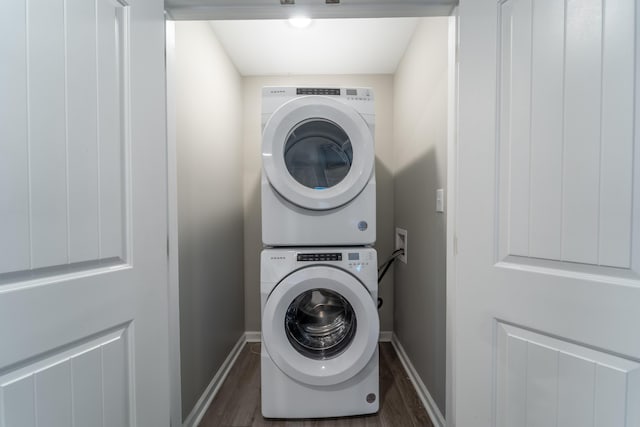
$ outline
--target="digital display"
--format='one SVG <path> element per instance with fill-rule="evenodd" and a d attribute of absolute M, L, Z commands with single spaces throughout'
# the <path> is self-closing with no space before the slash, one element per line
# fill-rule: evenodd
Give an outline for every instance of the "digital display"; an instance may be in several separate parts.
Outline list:
<path fill-rule="evenodd" d="M 348 260 L 353 261 L 358 261 L 359 259 L 359 253 L 348 253 Z"/>
<path fill-rule="evenodd" d="M 340 95 L 340 89 L 326 88 L 296 88 L 296 94 L 299 95 Z"/>
<path fill-rule="evenodd" d="M 357 96 L 357 90 L 355 89 L 346 89 L 346 95 L 349 96 Z"/>
<path fill-rule="evenodd" d="M 342 253 L 306 253 L 304 254 L 297 254 L 297 261 L 309 262 L 318 261 L 342 261 Z"/>

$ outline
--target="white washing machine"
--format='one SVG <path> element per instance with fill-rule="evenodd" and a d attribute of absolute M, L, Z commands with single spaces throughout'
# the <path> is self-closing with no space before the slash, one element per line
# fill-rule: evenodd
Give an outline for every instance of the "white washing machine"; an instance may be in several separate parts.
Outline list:
<path fill-rule="evenodd" d="M 316 418 L 346 416 L 373 413 L 379 410 L 379 356 L 378 351 L 379 319 L 377 309 L 377 252 L 371 248 L 317 248 L 313 249 L 264 249 L 261 258 L 262 343 L 261 362 L 262 415 L 268 418 Z"/>
<path fill-rule="evenodd" d="M 375 120 L 373 91 L 369 88 L 330 88 L 264 87 L 263 91 L 262 116 L 263 135 L 262 146 L 262 236 L 265 246 L 299 246 L 366 245 L 375 243 L 376 234 L 376 203 L 374 130 Z"/>

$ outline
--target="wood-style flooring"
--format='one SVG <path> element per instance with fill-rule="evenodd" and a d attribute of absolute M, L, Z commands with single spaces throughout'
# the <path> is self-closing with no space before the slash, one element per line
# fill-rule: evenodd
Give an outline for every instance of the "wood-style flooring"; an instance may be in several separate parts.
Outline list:
<path fill-rule="evenodd" d="M 299 420 L 282 420 L 264 419 L 261 414 L 260 401 L 260 343 L 247 343 L 243 349 L 218 393 L 200 423 L 199 427 L 227 426 L 316 427 L 366 426 L 421 427 L 434 427 L 395 351 L 390 343 L 380 343 L 380 410 L 377 414 L 342 418 Z"/>

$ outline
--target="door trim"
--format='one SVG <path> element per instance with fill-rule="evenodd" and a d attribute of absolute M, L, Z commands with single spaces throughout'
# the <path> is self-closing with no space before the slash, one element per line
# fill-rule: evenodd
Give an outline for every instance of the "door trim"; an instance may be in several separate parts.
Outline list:
<path fill-rule="evenodd" d="M 448 195 L 446 203 L 447 216 L 446 243 L 446 343 L 446 383 L 445 388 L 446 404 L 446 427 L 455 427 L 456 423 L 455 414 L 455 385 L 456 375 L 454 362 L 455 358 L 456 292 L 456 266 L 455 259 L 457 252 L 456 220 L 458 160 L 457 155 L 457 139 L 458 125 L 457 121 L 458 103 L 458 64 L 459 20 L 458 7 L 456 6 L 449 18 L 448 57 L 448 103 L 447 168 L 447 191 Z"/>
<path fill-rule="evenodd" d="M 166 41 L 165 50 L 166 85 L 167 159 L 167 198 L 168 202 L 167 211 L 167 225 L 168 291 L 169 333 L 170 394 L 170 420 L 171 426 L 182 426 L 181 373 L 180 344 L 179 301 L 179 261 L 178 228 L 177 161 L 176 108 L 175 22 L 169 20 L 165 16 L 165 37 Z"/>
<path fill-rule="evenodd" d="M 172 6 L 178 1 L 169 1 L 166 5 L 167 11 L 172 20 L 215 20 L 238 19 L 242 20 L 253 19 L 289 19 L 291 12 L 304 12 L 313 18 L 371 18 L 425 16 L 445 16 L 450 15 L 457 2 L 453 0 L 439 1 L 420 1 L 398 0 L 391 2 L 383 0 L 368 1 L 366 8 L 357 2 L 352 4 L 344 3 L 337 7 L 328 7 L 322 2 L 315 4 L 293 5 L 285 7 L 278 7 L 274 4 L 249 0 L 236 0 L 226 5 L 213 5 L 204 1 L 192 6 Z"/>

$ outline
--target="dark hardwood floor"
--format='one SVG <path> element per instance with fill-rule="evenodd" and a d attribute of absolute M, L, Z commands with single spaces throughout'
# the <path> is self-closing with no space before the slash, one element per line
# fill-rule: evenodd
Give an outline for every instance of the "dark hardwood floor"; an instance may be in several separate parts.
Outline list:
<path fill-rule="evenodd" d="M 244 347 L 217 395 L 201 421 L 200 427 L 226 426 L 315 427 L 367 426 L 420 427 L 434 427 L 402 365 L 395 351 L 390 343 L 380 343 L 380 410 L 377 414 L 342 418 L 299 420 L 278 420 L 264 419 L 261 414 L 260 403 L 260 343 L 248 343 Z"/>

